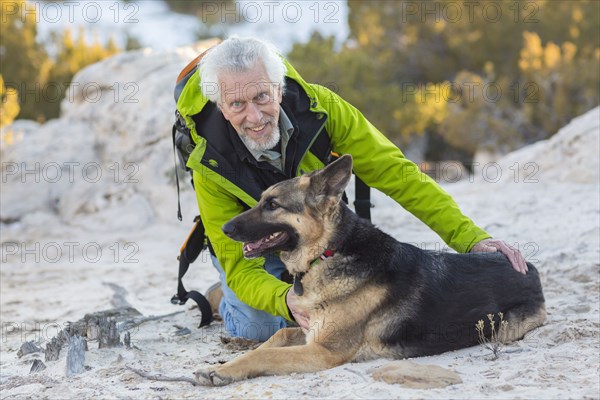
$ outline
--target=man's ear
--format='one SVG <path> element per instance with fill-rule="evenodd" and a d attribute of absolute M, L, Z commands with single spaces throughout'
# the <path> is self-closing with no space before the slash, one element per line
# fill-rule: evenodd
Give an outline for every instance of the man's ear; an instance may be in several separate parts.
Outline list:
<path fill-rule="evenodd" d="M 230 116 L 229 112 L 223 109 L 222 107 L 222 103 L 218 102 L 216 103 L 217 107 L 217 108 L 221 113 L 225 119 L 225 120 L 229 121 L 230 120 Z"/>
<path fill-rule="evenodd" d="M 336 197 L 340 199 L 350 179 L 352 171 L 352 156 L 348 154 L 341 157 L 321 170 L 316 172 L 311 176 L 310 187 L 314 195 L 319 196 Z"/>

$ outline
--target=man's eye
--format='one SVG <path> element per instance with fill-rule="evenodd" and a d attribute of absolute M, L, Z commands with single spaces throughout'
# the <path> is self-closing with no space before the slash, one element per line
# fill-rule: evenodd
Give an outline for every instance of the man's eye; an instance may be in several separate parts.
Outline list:
<path fill-rule="evenodd" d="M 263 104 L 267 103 L 270 99 L 270 98 L 269 94 L 265 92 L 262 92 L 256 96 L 255 101 L 259 103 L 259 104 Z"/>
<path fill-rule="evenodd" d="M 230 107 L 233 109 L 241 109 L 243 106 L 243 102 L 237 101 L 235 101 L 230 103 Z"/>

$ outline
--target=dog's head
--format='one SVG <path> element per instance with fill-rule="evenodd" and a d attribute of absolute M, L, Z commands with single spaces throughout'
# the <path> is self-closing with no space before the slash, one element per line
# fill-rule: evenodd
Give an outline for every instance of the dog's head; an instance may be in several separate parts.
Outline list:
<path fill-rule="evenodd" d="M 352 156 L 344 155 L 323 169 L 276 184 L 264 191 L 258 203 L 251 209 L 235 217 L 222 227 L 223 232 L 233 240 L 244 242 L 243 250 L 246 258 L 254 258 L 270 252 L 279 251 L 292 251 L 329 240 L 333 230 L 333 223 L 345 188 L 350 180 L 352 168 Z"/>

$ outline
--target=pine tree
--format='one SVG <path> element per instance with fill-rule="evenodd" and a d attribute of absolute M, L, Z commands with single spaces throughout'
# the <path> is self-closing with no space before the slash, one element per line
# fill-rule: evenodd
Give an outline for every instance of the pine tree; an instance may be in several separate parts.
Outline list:
<path fill-rule="evenodd" d="M 429 141 L 448 146 L 455 146 L 471 154 L 482 148 L 505 152 L 531 142 L 549 137 L 572 118 L 598 105 L 600 76 L 600 1 L 584 0 L 575 2 L 543 0 L 532 1 L 486 0 L 475 2 L 353 0 L 348 2 L 350 34 L 348 40 L 337 50 L 332 39 L 327 40 L 315 34 L 306 45 L 296 45 L 288 56 L 297 69 L 309 80 L 328 83 L 360 110 L 391 139 L 399 144 L 425 132 L 438 139 Z M 428 156 L 439 159 L 446 150 L 439 145 Z M 459 8 L 462 15 L 453 14 Z"/>
<path fill-rule="evenodd" d="M 14 89 L 5 87 L 3 78 L 0 73 L 0 101 L 1 99 L 0 108 L 0 129 L 1 129 L 11 124 L 18 114 L 20 110 L 17 91 Z"/>
<path fill-rule="evenodd" d="M 2 10 L 2 24 L 0 24 L 0 69 L 4 78 L 4 83 L 7 88 L 15 89 L 18 95 L 20 108 L 20 118 L 25 118 L 39 120 L 44 118 L 43 112 L 40 111 L 39 106 L 41 99 L 40 93 L 47 82 L 49 65 L 51 62 L 42 44 L 37 41 L 37 30 L 35 9 L 29 6 L 27 15 L 24 13 L 25 1 L 12 1 L 0 0 L 0 6 Z"/>

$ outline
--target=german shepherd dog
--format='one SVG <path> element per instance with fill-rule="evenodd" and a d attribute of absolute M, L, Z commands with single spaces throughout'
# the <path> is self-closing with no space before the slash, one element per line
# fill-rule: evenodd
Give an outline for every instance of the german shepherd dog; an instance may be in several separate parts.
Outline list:
<path fill-rule="evenodd" d="M 321 170 L 279 183 L 267 189 L 256 206 L 232 219 L 221 228 L 230 238 L 244 243 L 245 257 L 251 258 L 278 251 L 289 272 L 295 277 L 294 287 L 302 309 L 309 315 L 310 327 L 306 332 L 297 327 L 281 329 L 258 348 L 222 365 L 195 373 L 198 382 L 205 385 L 221 385 L 261 375 L 280 375 L 298 372 L 313 372 L 337 366 L 348 362 L 382 358 L 399 359 L 437 354 L 478 344 L 477 321 L 486 320 L 485 336 L 492 336 L 487 315 L 502 312 L 507 325 L 501 341 L 507 342 L 520 339 L 529 331 L 543 324 L 546 314 L 542 289 L 538 273 L 534 266 L 528 263 L 528 273 L 524 275 L 514 270 L 506 257 L 500 253 L 477 253 L 461 254 L 426 251 L 409 244 L 399 242 L 352 212 L 341 199 L 351 176 L 352 158 L 347 154 Z"/>

